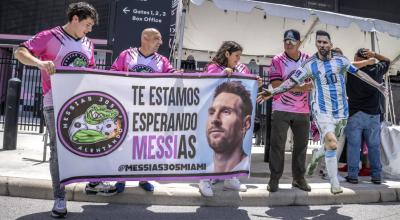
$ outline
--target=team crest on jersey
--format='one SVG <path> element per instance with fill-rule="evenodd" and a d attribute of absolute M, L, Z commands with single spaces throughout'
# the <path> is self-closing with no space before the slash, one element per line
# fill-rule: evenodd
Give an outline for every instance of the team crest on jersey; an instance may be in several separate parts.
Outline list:
<path fill-rule="evenodd" d="M 63 58 L 62 62 L 62 66 L 79 67 L 87 67 L 88 65 L 88 59 L 86 55 L 82 53 L 74 51 L 69 53 Z"/>
<path fill-rule="evenodd" d="M 130 72 L 136 72 L 151 73 L 155 72 L 151 67 L 144 65 L 139 64 L 137 65 L 136 65 L 129 69 Z"/>
<path fill-rule="evenodd" d="M 83 157 L 100 157 L 109 154 L 118 148 L 121 144 L 126 136 L 128 129 L 128 123 L 126 111 L 123 107 L 114 97 L 102 92 L 85 92 L 77 95 L 68 100 L 62 107 L 58 115 L 58 135 L 60 140 L 67 149 L 73 153 Z"/>

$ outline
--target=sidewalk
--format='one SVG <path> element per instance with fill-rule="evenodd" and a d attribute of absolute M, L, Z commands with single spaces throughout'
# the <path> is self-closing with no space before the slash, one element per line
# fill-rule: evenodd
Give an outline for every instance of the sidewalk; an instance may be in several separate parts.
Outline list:
<path fill-rule="evenodd" d="M 400 182 L 387 180 L 381 186 L 369 183 L 370 177 L 360 177 L 360 183 L 355 185 L 347 183 L 341 183 L 344 190 L 343 194 L 331 195 L 329 182 L 321 179 L 318 175 L 307 178 L 312 188 L 312 192 L 305 192 L 291 187 L 291 153 L 286 153 L 285 170 L 280 182 L 280 191 L 270 194 L 266 189 L 269 175 L 268 164 L 263 162 L 263 147 L 253 147 L 251 174 L 250 179 L 242 178 L 242 182 L 248 186 L 247 192 L 222 191 L 222 183 L 217 183 L 214 190 L 215 196 L 211 198 L 205 198 L 200 195 L 196 181 L 186 182 L 153 182 L 156 190 L 152 193 L 146 192 L 137 186 L 137 182 L 128 182 L 125 192 L 112 197 L 88 196 L 83 193 L 85 183 L 69 184 L 67 188 L 69 201 L 79 201 L 159 205 L 180 205 L 184 206 L 193 205 L 218 206 L 260 206 L 283 205 L 314 205 L 350 203 L 368 203 L 379 202 L 400 201 Z M 43 154 L 43 148 L 42 135 L 32 134 L 18 134 L 17 150 L 3 151 L 3 132 L 0 131 L 0 195 L 45 199 L 53 199 L 51 185 L 48 160 L 50 152 L 47 148 L 46 162 L 42 162 Z M 311 148 L 307 153 L 308 160 L 311 155 Z M 347 175 L 342 172 L 342 176 Z"/>

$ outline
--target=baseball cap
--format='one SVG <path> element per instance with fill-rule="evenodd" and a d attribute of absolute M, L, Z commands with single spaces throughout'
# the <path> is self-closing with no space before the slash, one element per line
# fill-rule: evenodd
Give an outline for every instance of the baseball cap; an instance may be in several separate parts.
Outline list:
<path fill-rule="evenodd" d="M 365 50 L 365 48 L 361 48 L 357 50 L 356 55 L 361 58 L 367 59 L 368 58 L 365 53 L 366 48 Z"/>
<path fill-rule="evenodd" d="M 300 34 L 297 30 L 291 29 L 287 30 L 284 33 L 284 40 L 290 39 L 291 40 L 300 41 Z"/>

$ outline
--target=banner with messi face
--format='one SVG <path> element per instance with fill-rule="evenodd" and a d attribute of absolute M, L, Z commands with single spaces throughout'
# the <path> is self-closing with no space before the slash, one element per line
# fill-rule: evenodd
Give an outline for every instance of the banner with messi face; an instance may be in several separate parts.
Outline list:
<path fill-rule="evenodd" d="M 179 74 L 147 73 L 135 73 L 81 69 L 64 68 L 58 70 L 51 78 L 56 124 L 58 157 L 61 183 L 65 184 L 82 181 L 123 180 L 170 180 L 220 178 L 220 179 L 249 174 L 253 124 L 257 91 L 257 82 L 253 76 L 235 74 L 228 78 L 223 74 L 187 73 Z"/>

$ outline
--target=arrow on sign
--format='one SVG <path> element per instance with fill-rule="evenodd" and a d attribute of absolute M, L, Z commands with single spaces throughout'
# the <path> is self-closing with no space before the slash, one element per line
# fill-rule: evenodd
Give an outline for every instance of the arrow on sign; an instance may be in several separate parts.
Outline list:
<path fill-rule="evenodd" d="M 128 9 L 128 7 L 125 7 L 123 10 L 123 11 L 126 15 L 129 11 L 130 13 L 130 9 Z"/>

